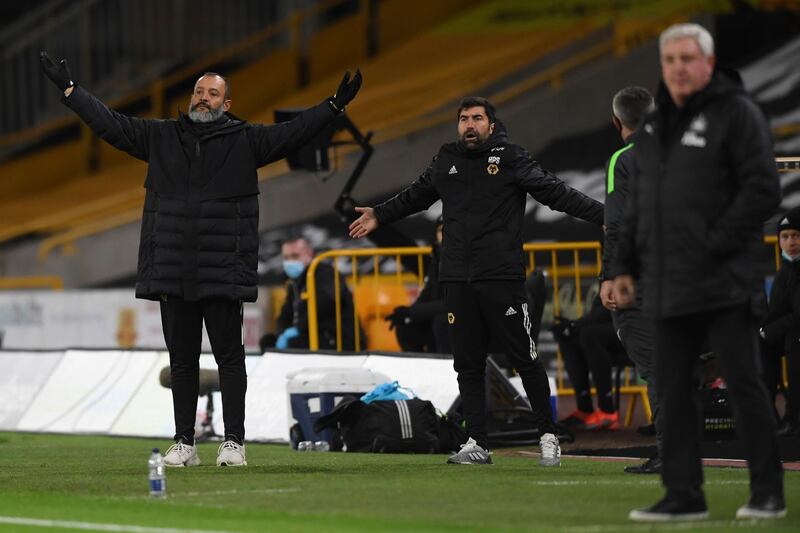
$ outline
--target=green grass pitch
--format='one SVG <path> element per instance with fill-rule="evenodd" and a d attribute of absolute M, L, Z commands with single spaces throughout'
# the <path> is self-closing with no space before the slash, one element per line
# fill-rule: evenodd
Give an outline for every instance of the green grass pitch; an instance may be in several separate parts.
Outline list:
<path fill-rule="evenodd" d="M 400 455 L 294 452 L 288 446 L 248 444 L 247 449 L 248 468 L 216 468 L 216 444 L 199 445 L 203 466 L 167 470 L 168 499 L 155 501 L 148 496 L 146 463 L 152 446 L 166 447 L 170 442 L 144 439 L 0 433 L 0 531 L 133 531 L 143 533 L 171 532 L 179 530 L 241 532 L 264 531 L 370 531 L 533 531 L 587 533 L 626 531 L 749 531 L 800 531 L 800 472 L 786 472 L 787 518 L 779 521 L 747 522 L 733 520 L 736 509 L 747 499 L 749 477 L 744 469 L 706 468 L 706 491 L 712 519 L 701 523 L 652 526 L 627 521 L 628 510 L 653 503 L 663 494 L 658 477 L 623 474 L 622 463 L 563 457 L 561 468 L 541 468 L 535 459 L 504 451 L 496 453 L 494 466 L 446 465 L 444 455 Z"/>

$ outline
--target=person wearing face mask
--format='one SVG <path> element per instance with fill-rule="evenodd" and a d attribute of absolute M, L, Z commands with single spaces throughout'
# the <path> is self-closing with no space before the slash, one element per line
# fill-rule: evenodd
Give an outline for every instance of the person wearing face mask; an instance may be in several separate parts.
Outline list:
<path fill-rule="evenodd" d="M 307 239 L 303 237 L 297 237 L 286 240 L 282 245 L 283 270 L 287 277 L 287 295 L 276 322 L 276 338 L 273 345 L 277 348 L 309 349 L 308 307 L 306 298 L 301 297 L 306 290 L 307 268 L 314 257 L 314 251 Z M 317 312 L 319 347 L 324 350 L 337 350 L 335 280 L 336 273 L 331 265 L 323 262 L 316 267 L 315 276 L 317 295 Z M 339 279 L 341 328 L 341 350 L 355 350 L 354 305 L 352 295 L 343 280 Z M 361 346 L 367 345 L 364 335 L 360 330 Z"/>
<path fill-rule="evenodd" d="M 794 436 L 800 434 L 800 206 L 790 210 L 780 218 L 778 225 L 778 235 L 781 252 L 781 266 L 774 279 L 770 292 L 768 311 L 759 331 L 764 367 L 763 376 L 774 407 L 776 392 L 781 379 L 781 358 L 784 353 L 787 357 L 788 387 L 786 394 L 786 407 L 783 419 L 779 421 L 778 436 Z"/>
<path fill-rule="evenodd" d="M 142 221 L 135 297 L 160 302 L 162 326 L 170 361 L 175 432 L 173 444 L 163 458 L 167 466 L 194 466 L 200 464 L 194 440 L 202 332 L 204 323 L 219 370 L 225 434 L 216 459 L 217 466 L 245 466 L 245 398 L 247 383 L 242 328 L 242 304 L 257 300 L 259 191 L 257 168 L 281 159 L 311 140 L 340 114 L 357 93 L 363 80 L 359 71 L 351 80 L 347 72 L 334 95 L 303 112 L 291 121 L 272 125 L 249 124 L 231 114 L 231 82 L 219 73 L 206 72 L 197 79 L 188 103 L 188 114 L 181 113 L 177 119 L 158 120 L 126 116 L 111 109 L 73 81 L 66 59 L 56 63 L 44 52 L 39 53 L 42 72 L 64 93 L 62 101 L 97 135 L 112 146 L 148 163 Z"/>
<path fill-rule="evenodd" d="M 439 280 L 443 287 L 449 334 L 469 440 L 447 461 L 456 464 L 491 464 L 486 417 L 485 369 L 490 341 L 500 347 L 513 368 L 517 370 L 529 399 L 540 438 L 540 465 L 559 466 L 561 453 L 549 400 L 550 390 L 547 376 L 531 335 L 531 317 L 524 287 L 526 259 L 523 249 L 523 225 L 527 194 L 550 208 L 602 226 L 604 205 L 573 189 L 538 164 L 523 147 L 509 142 L 506 130 L 496 117 L 494 106 L 485 98 L 469 97 L 462 100 L 456 110 L 458 141 L 443 145 L 425 172 L 398 195 L 375 207 L 356 207 L 359 217 L 350 226 L 350 237 L 363 238 L 378 228 L 425 209 L 441 198 L 444 234 L 439 269 Z"/>
<path fill-rule="evenodd" d="M 424 286 L 417 298 L 411 306 L 398 306 L 385 319 L 391 323 L 390 328 L 395 330 L 398 342 L 402 350 L 406 352 L 418 352 L 451 353 L 451 349 L 447 329 L 447 323 L 442 286 L 439 282 L 439 265 L 443 234 L 443 227 L 442 216 L 436 220 L 433 250 L 426 271 Z"/>

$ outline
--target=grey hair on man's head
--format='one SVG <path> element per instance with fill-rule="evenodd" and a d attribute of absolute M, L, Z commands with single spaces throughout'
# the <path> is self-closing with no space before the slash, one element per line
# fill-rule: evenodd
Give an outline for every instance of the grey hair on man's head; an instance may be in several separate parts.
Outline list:
<path fill-rule="evenodd" d="M 691 38 L 695 40 L 704 56 L 707 57 L 714 55 L 714 41 L 709 31 L 702 26 L 694 23 L 682 23 L 676 24 L 669 27 L 660 34 L 659 41 L 659 49 L 663 50 L 666 42 L 686 38 Z"/>
<path fill-rule="evenodd" d="M 654 99 L 647 89 L 637 86 L 628 86 L 617 92 L 613 98 L 612 103 L 612 110 L 614 115 L 624 126 L 630 130 L 634 130 L 643 118 L 654 110 Z"/>

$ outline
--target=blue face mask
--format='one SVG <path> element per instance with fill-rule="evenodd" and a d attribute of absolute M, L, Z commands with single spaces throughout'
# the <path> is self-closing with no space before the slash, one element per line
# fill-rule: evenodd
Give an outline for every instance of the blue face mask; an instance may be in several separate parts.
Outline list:
<path fill-rule="evenodd" d="M 800 255 L 792 256 L 791 256 L 784 251 L 782 251 L 781 254 L 783 258 L 792 263 L 800 261 Z"/>
<path fill-rule="evenodd" d="M 296 279 L 302 274 L 305 269 L 305 265 L 301 261 L 297 260 L 283 260 L 283 267 L 284 271 L 289 278 Z"/>

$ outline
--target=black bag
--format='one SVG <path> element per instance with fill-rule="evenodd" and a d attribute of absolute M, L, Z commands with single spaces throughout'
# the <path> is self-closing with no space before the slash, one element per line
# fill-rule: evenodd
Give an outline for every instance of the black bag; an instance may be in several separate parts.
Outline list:
<path fill-rule="evenodd" d="M 435 453 L 440 450 L 439 437 L 439 419 L 431 402 L 418 399 L 402 400 L 380 400 L 366 404 L 357 399 L 343 400 L 330 414 L 320 418 L 314 425 L 314 430 L 318 432 L 329 428 L 338 428 L 345 450 L 351 452 L 410 453 Z"/>

